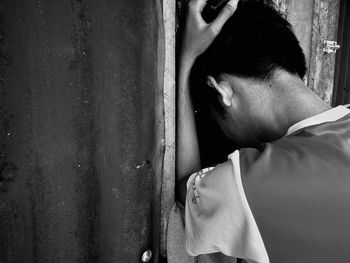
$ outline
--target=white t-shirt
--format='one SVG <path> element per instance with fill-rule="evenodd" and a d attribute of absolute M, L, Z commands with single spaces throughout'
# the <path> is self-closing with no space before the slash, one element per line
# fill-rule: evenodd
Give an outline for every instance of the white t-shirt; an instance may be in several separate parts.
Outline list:
<path fill-rule="evenodd" d="M 185 247 L 188 254 L 192 256 L 217 252 L 236 258 L 244 258 L 247 262 L 266 263 L 270 262 L 262 239 L 245 195 L 241 179 L 241 175 L 239 157 L 239 151 L 236 151 L 228 156 L 228 162 L 219 165 L 215 167 L 207 168 L 191 175 L 187 183 L 187 192 L 185 208 L 185 230 L 186 236 Z M 309 126 L 337 120 L 350 113 L 350 110 L 344 106 L 339 106 L 327 111 L 301 121 L 295 124 L 289 128 L 286 135 L 293 133 L 298 130 Z"/>

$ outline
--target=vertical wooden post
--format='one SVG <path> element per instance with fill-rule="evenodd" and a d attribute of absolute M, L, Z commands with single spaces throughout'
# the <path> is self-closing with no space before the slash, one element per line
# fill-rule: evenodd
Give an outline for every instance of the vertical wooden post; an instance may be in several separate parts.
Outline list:
<path fill-rule="evenodd" d="M 175 199 L 175 126 L 176 122 L 175 117 L 175 108 L 176 104 L 175 99 L 176 95 L 175 76 L 175 22 L 176 2 L 173 0 L 163 0 L 163 15 L 164 37 L 164 59 L 163 92 L 164 114 L 164 125 L 165 129 L 162 144 L 164 148 L 162 179 L 161 204 L 161 227 L 160 253 L 164 258 L 166 255 L 166 248 L 167 220 L 172 206 L 173 206 Z"/>

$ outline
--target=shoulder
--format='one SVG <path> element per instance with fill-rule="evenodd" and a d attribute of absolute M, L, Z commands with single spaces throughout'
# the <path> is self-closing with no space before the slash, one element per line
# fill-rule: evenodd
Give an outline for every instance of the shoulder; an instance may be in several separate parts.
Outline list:
<path fill-rule="evenodd" d="M 185 204 L 185 201 L 189 194 L 193 195 L 197 192 L 198 188 L 208 184 L 212 184 L 215 182 L 214 178 L 223 177 L 219 175 L 224 175 L 230 173 L 230 165 L 231 165 L 229 161 L 218 165 L 214 167 L 210 167 L 202 169 L 192 174 L 188 177 L 186 177 L 178 181 L 176 188 L 177 193 L 176 193 L 178 200 L 181 204 Z"/>
<path fill-rule="evenodd" d="M 234 257 L 255 258 L 259 257 L 264 249 L 259 232 L 256 225 L 245 196 L 240 177 L 239 167 L 236 164 L 239 158 L 239 152 L 237 151 L 228 156 L 228 161 L 220 164 L 212 168 L 202 170 L 193 174 L 191 179 L 188 183 L 188 189 L 186 198 L 185 213 L 186 249 L 190 255 L 209 254 L 209 253 L 220 252 L 226 255 Z M 266 262 L 260 260 L 256 262 Z"/>
<path fill-rule="evenodd" d="M 223 163 L 219 164 L 214 167 L 207 168 L 192 174 L 187 183 L 187 194 L 186 198 L 192 204 L 196 204 L 203 203 L 196 208 L 200 208 L 205 203 L 205 210 L 211 211 L 208 207 L 212 205 L 214 207 L 221 206 L 225 203 L 221 202 L 233 194 L 228 193 L 235 193 L 239 187 L 240 183 L 240 174 L 239 167 L 234 167 L 236 162 L 238 166 L 240 161 L 232 161 L 229 155 L 229 160 Z"/>
<path fill-rule="evenodd" d="M 227 157 L 227 161 L 216 165 L 215 167 L 211 167 L 203 169 L 192 175 L 190 176 L 202 175 L 202 177 L 206 175 L 206 174 L 217 175 L 225 174 L 230 173 L 234 170 L 239 167 L 240 150 L 235 150 L 235 151 L 228 155 Z"/>
<path fill-rule="evenodd" d="M 227 161 L 219 164 L 214 167 L 211 167 L 205 168 L 192 174 L 189 178 L 187 182 L 187 188 L 189 188 L 191 184 L 195 184 L 197 182 L 205 182 L 221 178 L 232 173 L 233 167 L 232 162 L 233 161 L 229 160 Z M 206 178 L 205 179 L 205 180 L 202 179 Z"/>

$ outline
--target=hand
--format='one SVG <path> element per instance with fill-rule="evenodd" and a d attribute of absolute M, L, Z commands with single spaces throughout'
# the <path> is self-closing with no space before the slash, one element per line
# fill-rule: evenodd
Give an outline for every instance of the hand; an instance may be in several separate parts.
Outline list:
<path fill-rule="evenodd" d="M 201 14 L 208 0 L 191 0 L 189 3 L 188 11 L 185 29 L 183 38 L 182 43 L 180 56 L 182 60 L 193 62 L 197 57 L 205 51 L 214 40 L 221 30 L 226 21 L 230 18 L 235 11 L 239 0 L 230 0 L 221 11 L 216 19 L 208 25 L 202 18 Z"/>

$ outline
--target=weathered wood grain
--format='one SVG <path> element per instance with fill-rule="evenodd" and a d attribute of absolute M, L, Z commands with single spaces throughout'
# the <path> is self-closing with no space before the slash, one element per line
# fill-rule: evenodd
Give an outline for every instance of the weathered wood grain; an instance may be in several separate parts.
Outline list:
<path fill-rule="evenodd" d="M 306 82 L 311 89 L 325 101 L 330 104 L 333 88 L 334 75 L 335 55 L 333 54 L 327 54 L 323 52 L 323 40 L 336 40 L 339 12 L 339 0 L 332 1 L 322 0 L 303 1 L 285 0 L 273 0 L 275 3 L 286 16 L 289 21 L 292 25 L 304 51 L 308 67 L 307 78 Z"/>
<path fill-rule="evenodd" d="M 161 200 L 161 229 L 160 254 L 164 257 L 166 256 L 167 224 L 170 211 L 175 201 L 175 127 L 176 123 L 175 116 L 176 97 L 175 76 L 175 25 L 176 2 L 172 0 L 163 0 L 163 16 L 164 36 L 164 56 L 163 60 L 164 66 L 164 74 L 162 90 L 163 92 L 164 114 L 164 124 L 165 128 L 164 137 L 162 143 L 164 156 L 163 157 L 162 183 Z M 163 63 L 159 60 L 159 64 Z"/>
<path fill-rule="evenodd" d="M 275 4 L 279 7 L 280 11 L 285 14 L 288 20 L 291 24 L 298 39 L 305 55 L 307 65 L 308 69 L 310 64 L 311 44 L 312 21 L 313 15 L 314 4 L 314 0 L 306 1 L 282 0 L 274 0 Z"/>
<path fill-rule="evenodd" d="M 314 7 L 312 35 L 312 42 L 311 40 L 312 49 L 310 61 L 309 80 L 309 87 L 327 103 L 331 104 L 334 80 L 335 58 L 335 53 L 328 54 L 323 51 L 323 40 L 337 40 L 337 34 L 339 11 L 339 0 L 315 0 Z"/>

